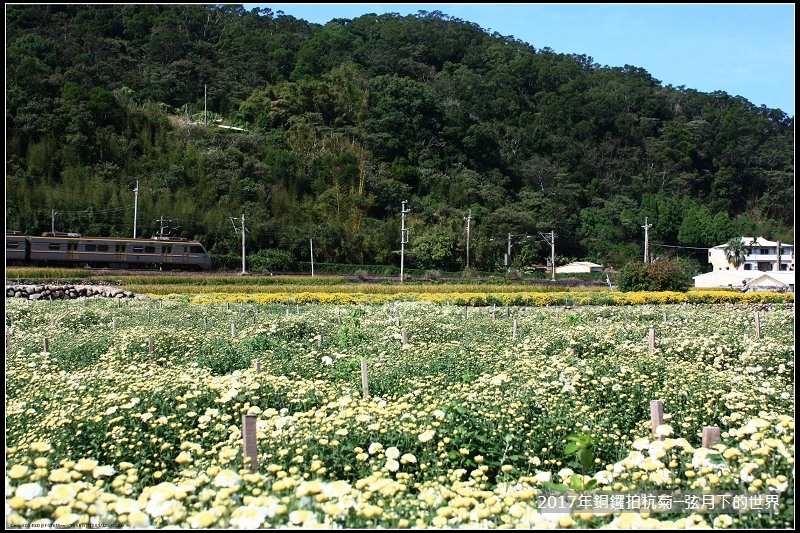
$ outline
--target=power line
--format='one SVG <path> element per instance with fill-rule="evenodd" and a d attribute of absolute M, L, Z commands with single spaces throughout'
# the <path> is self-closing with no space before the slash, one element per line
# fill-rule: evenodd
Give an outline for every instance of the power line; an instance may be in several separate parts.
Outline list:
<path fill-rule="evenodd" d="M 700 250 L 709 250 L 709 247 L 702 247 L 682 246 L 672 245 L 662 244 L 657 245 L 659 246 L 673 248 L 693 249 Z"/>

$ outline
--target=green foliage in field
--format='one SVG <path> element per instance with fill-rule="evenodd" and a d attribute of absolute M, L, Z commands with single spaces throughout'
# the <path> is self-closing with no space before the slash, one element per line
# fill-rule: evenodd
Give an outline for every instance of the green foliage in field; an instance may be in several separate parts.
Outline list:
<path fill-rule="evenodd" d="M 555 527 L 559 518 L 536 512 L 538 491 L 555 488 L 575 490 L 772 490 L 780 493 L 782 509 L 778 515 L 733 516 L 731 524 L 743 527 L 792 527 L 794 487 L 794 311 L 778 308 L 760 314 L 761 338 L 756 338 L 752 311 L 738 306 L 643 305 L 622 307 L 510 308 L 507 316 L 492 309 L 414 302 L 343 306 L 329 305 L 189 304 L 179 300 L 118 302 L 97 298 L 84 303 L 7 300 L 6 428 L 10 521 L 65 520 L 54 513 L 65 490 L 80 502 L 93 495 L 109 503 L 103 520 L 147 526 L 228 527 L 243 524 L 254 505 L 280 510 L 256 519 L 257 526 L 436 527 L 488 526 Z M 258 415 L 259 473 L 241 471 L 241 415 Z M 648 402 L 657 398 L 665 403 L 664 441 L 651 435 Z M 591 528 L 621 525 L 630 518 L 616 515 L 572 517 L 575 525 Z M 652 518 L 668 528 L 687 520 L 699 525 L 716 523 L 713 516 L 661 514 Z M 709 424 L 722 428 L 722 441 L 711 450 L 700 450 L 701 429 Z M 459 513 L 458 493 L 476 500 L 471 508 L 484 518 Z M 368 391 L 361 389 L 360 360 L 368 362 Z M 69 516 L 78 524 L 91 518 L 77 507 Z M 648 329 L 656 328 L 655 354 L 649 354 Z M 51 350 L 41 351 L 46 336 Z"/>

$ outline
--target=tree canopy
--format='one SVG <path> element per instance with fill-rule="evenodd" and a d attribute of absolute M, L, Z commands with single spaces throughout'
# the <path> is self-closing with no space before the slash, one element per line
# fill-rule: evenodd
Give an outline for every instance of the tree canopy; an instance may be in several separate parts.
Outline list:
<path fill-rule="evenodd" d="M 307 260 L 310 237 L 318 262 L 395 265 L 399 258 L 401 201 L 409 201 L 409 267 L 463 269 L 466 259 L 465 214 L 473 209 L 469 265 L 482 270 L 503 269 L 506 234 L 538 235 L 553 231 L 559 257 L 589 258 L 616 267 L 642 256 L 645 217 L 652 223 L 650 250 L 657 255 L 686 254 L 724 242 L 732 235 L 760 234 L 791 243 L 794 219 L 794 117 L 719 91 L 704 93 L 685 87 L 665 86 L 637 66 L 601 66 L 585 55 L 562 53 L 494 33 L 439 12 L 373 15 L 314 24 L 267 9 L 246 10 L 242 5 L 141 4 L 119 5 L 6 5 L 6 227 L 34 234 L 51 229 L 118 236 L 132 235 L 135 185 L 139 184 L 138 223 L 143 232 L 156 233 L 161 216 L 170 220 L 172 234 L 200 239 L 216 255 L 237 253 L 240 238 L 230 228 L 230 217 L 244 213 L 249 224 L 248 251 L 280 249 L 299 261 Z M 526 244 L 525 261 L 546 264 L 551 251 L 542 238 Z"/>

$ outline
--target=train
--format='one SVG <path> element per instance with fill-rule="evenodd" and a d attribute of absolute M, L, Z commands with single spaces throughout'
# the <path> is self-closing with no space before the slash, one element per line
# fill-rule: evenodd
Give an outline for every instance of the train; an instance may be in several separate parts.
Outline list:
<path fill-rule="evenodd" d="M 79 233 L 53 232 L 46 232 L 39 236 L 30 236 L 14 230 L 6 230 L 6 266 L 47 266 L 86 267 L 120 269 L 146 269 L 150 268 L 205 271 L 212 269 L 212 261 L 204 246 L 198 241 L 184 238 L 157 236 L 150 238 L 94 237 L 84 236 Z"/>

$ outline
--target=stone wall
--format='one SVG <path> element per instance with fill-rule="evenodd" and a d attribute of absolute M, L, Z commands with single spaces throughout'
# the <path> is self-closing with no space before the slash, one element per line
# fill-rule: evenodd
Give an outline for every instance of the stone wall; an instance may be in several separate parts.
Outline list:
<path fill-rule="evenodd" d="M 98 285 L 49 284 L 13 284 L 6 286 L 6 298 L 24 298 L 31 300 L 45 300 L 54 299 L 65 300 L 97 296 L 113 298 L 127 298 L 146 299 L 145 296 L 137 295 L 132 292 L 108 286 Z"/>

